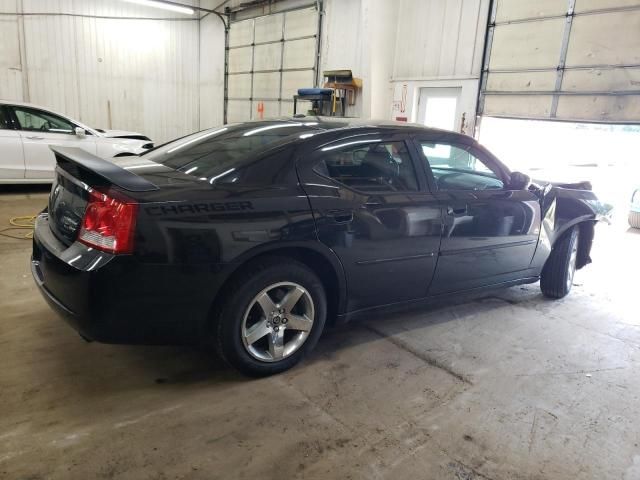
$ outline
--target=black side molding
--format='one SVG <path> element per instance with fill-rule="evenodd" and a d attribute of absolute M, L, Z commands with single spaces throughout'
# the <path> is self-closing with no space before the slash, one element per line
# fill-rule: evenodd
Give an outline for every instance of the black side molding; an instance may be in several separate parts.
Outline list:
<path fill-rule="evenodd" d="M 159 189 L 157 186 L 143 178 L 108 161 L 94 155 L 79 148 L 73 147 L 66 147 L 52 146 L 51 149 L 55 155 L 57 163 L 61 161 L 74 164 L 81 168 L 90 172 L 123 189 L 134 192 L 154 191 Z"/>

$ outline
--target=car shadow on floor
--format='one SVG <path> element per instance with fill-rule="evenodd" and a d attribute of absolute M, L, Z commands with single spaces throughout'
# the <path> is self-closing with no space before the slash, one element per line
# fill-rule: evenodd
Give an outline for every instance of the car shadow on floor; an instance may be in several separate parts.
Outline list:
<path fill-rule="evenodd" d="M 102 392 L 106 389 L 116 391 L 139 387 L 145 384 L 205 388 L 215 385 L 251 381 L 252 378 L 244 376 L 225 364 L 212 349 L 183 346 L 134 346 L 108 345 L 93 343 L 87 344 L 79 338 L 67 338 L 66 347 L 58 360 L 71 377 L 74 384 L 88 393 L 98 390 Z M 406 334 L 414 330 L 458 320 L 456 315 L 445 314 L 454 305 L 468 311 L 476 309 L 486 315 L 508 304 L 514 305 L 542 299 L 538 287 L 534 285 L 492 291 L 466 296 L 453 302 L 442 302 L 389 315 L 377 314 L 343 325 L 327 328 L 315 349 L 296 369 L 313 369 L 318 362 L 340 356 L 340 351 L 401 333 Z"/>

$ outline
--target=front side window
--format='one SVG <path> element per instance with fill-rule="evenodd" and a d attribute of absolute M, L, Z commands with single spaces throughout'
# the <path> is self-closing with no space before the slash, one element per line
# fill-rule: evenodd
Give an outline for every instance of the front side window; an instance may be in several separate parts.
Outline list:
<path fill-rule="evenodd" d="M 480 159 L 470 153 L 468 147 L 464 147 L 441 143 L 433 143 L 422 141 L 420 146 L 428 164 L 427 166 L 432 171 L 438 190 L 475 190 L 504 189 L 504 184 L 496 172 L 492 170 Z"/>
<path fill-rule="evenodd" d="M 39 110 L 22 107 L 14 107 L 14 111 L 21 129 L 23 130 L 70 134 L 74 132 L 74 125 L 66 119 L 50 113 Z"/>
<path fill-rule="evenodd" d="M 418 188 L 416 176 L 409 153 L 404 142 L 386 142 L 378 140 L 347 141 L 320 149 L 322 160 L 315 168 L 317 172 L 329 177 L 351 188 L 367 192 L 398 191 L 416 191 Z"/>

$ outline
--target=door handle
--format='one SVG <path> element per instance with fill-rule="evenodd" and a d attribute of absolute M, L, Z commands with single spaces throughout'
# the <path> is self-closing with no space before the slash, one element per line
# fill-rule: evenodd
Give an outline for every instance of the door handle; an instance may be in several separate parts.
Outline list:
<path fill-rule="evenodd" d="M 35 136 L 27 136 L 26 138 L 30 140 L 43 140 L 44 138 L 45 137 Z"/>
<path fill-rule="evenodd" d="M 334 223 L 339 224 L 345 224 L 349 223 L 353 221 L 353 211 L 345 210 L 331 210 L 327 212 L 326 216 L 331 219 Z"/>
<path fill-rule="evenodd" d="M 468 206 L 466 205 L 462 205 L 464 206 L 449 206 L 447 209 L 447 214 L 451 216 L 462 216 L 466 215 L 468 211 Z"/>

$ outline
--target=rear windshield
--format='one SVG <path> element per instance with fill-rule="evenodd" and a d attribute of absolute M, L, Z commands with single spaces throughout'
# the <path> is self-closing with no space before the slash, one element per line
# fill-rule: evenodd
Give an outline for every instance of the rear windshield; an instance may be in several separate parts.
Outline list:
<path fill-rule="evenodd" d="M 200 178 L 204 180 L 214 181 L 232 172 L 248 158 L 285 137 L 318 129 L 316 121 L 304 123 L 275 121 L 271 122 L 232 124 L 220 128 L 205 130 L 176 140 L 163 145 L 145 154 L 145 158 L 152 161 Z"/>

